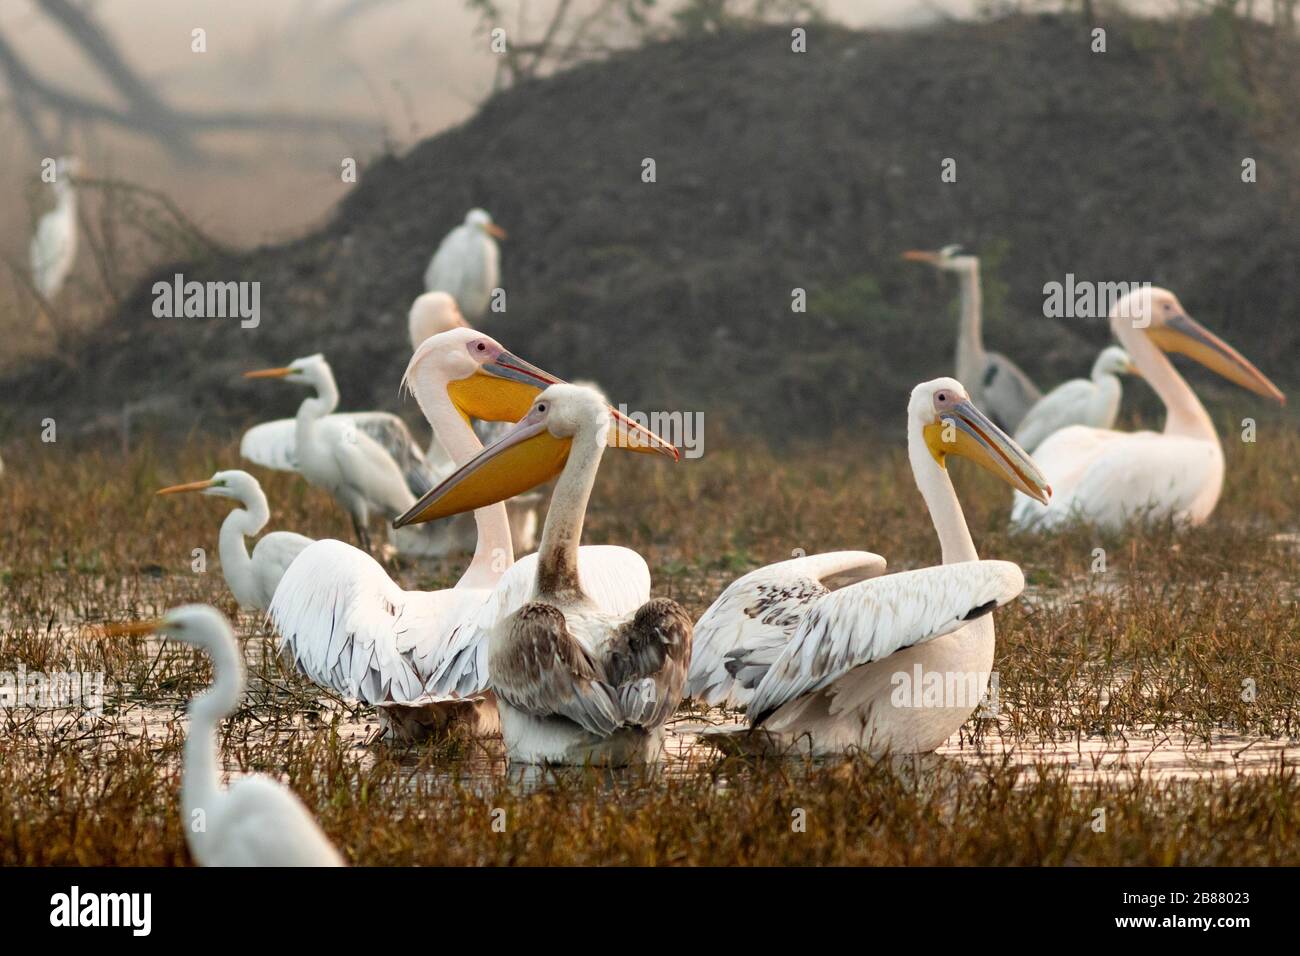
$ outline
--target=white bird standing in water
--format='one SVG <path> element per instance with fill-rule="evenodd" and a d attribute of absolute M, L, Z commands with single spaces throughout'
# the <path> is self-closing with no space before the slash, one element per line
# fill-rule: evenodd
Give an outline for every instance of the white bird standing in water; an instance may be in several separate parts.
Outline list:
<path fill-rule="evenodd" d="M 1123 374 L 1139 374 L 1127 352 L 1117 346 L 1108 346 L 1097 355 L 1089 379 L 1073 379 L 1058 386 L 1037 402 L 1022 421 L 1013 437 L 1022 448 L 1031 453 L 1051 434 L 1070 425 L 1081 425 L 1104 429 L 1112 428 L 1118 415 L 1122 397 L 1122 387 L 1119 376 Z"/>
<path fill-rule="evenodd" d="M 711 703 L 747 704 L 748 727 L 705 732 L 705 739 L 722 747 L 766 752 L 794 750 L 825 756 L 856 748 L 875 754 L 929 752 L 941 745 L 969 718 L 987 689 L 994 656 L 993 610 L 1018 597 L 1025 583 L 1020 569 L 1010 562 L 980 560 L 946 467 L 952 454 L 971 459 L 1011 486 L 1046 501 L 1051 491 L 1032 460 L 973 405 L 961 383 L 942 377 L 915 387 L 908 405 L 908 457 L 941 546 L 942 565 L 883 576 L 884 559 L 864 551 L 821 555 L 776 564 L 747 574 L 729 586 L 699 620 L 687 693 Z M 846 574 L 853 581 L 833 591 Z"/>
<path fill-rule="evenodd" d="M 232 510 L 222 523 L 219 539 L 219 553 L 223 576 L 241 607 L 265 611 L 284 572 L 301 551 L 313 543 L 311 538 L 292 532 L 273 532 L 265 535 L 257 542 L 251 555 L 247 551 L 245 536 L 257 535 L 269 520 L 270 514 L 266 497 L 256 479 L 240 469 L 216 472 L 210 479 L 166 487 L 158 491 L 157 496 L 198 491 L 205 495 L 235 499 L 242 507 Z"/>
<path fill-rule="evenodd" d="M 329 492 L 350 516 L 361 547 L 370 552 L 369 519 L 375 511 L 391 519 L 404 512 L 416 498 L 415 488 L 427 489 L 434 477 L 404 424 L 392 414 L 373 413 L 345 416 L 332 414 L 339 403 L 339 393 L 331 369 L 321 354 L 295 359 L 287 366 L 244 373 L 248 379 L 278 378 L 313 388 L 316 395 L 304 399 L 293 422 L 293 440 L 285 452 L 286 419 L 249 430 L 241 441 L 241 455 L 260 463 L 269 459 L 264 446 L 274 445 L 276 457 L 287 459 L 288 470 L 297 470 L 308 482 Z M 398 431 L 398 440 L 381 443 L 370 431 L 371 424 L 386 432 Z M 373 417 L 368 423 L 363 416 Z"/>
<path fill-rule="evenodd" d="M 262 774 L 241 777 L 227 789 L 221 786 L 219 768 L 221 762 L 217 736 L 220 721 L 234 711 L 244 695 L 245 681 L 242 659 L 230 624 L 211 606 L 195 604 L 172 609 L 161 621 L 106 626 L 108 635 L 157 633 L 207 651 L 213 663 L 214 680 L 208 691 L 191 701 L 188 709 L 190 723 L 184 747 L 181 800 L 187 844 L 196 863 L 206 867 L 237 866 L 279 867 L 343 866 L 343 859 L 302 802 L 282 783 Z"/>
<path fill-rule="evenodd" d="M 1012 524 L 1020 528 L 1050 528 L 1075 520 L 1115 530 L 1133 518 L 1195 525 L 1203 523 L 1213 511 L 1221 494 L 1225 471 L 1222 447 L 1208 412 L 1165 354 L 1179 351 L 1244 388 L 1283 404 L 1286 399 L 1277 387 L 1237 351 L 1187 315 L 1177 297 L 1167 289 L 1146 287 L 1127 293 L 1113 305 L 1110 320 L 1112 332 L 1127 351 L 1138 370 L 1165 405 L 1167 417 L 1163 432 L 1125 432 L 1080 426 L 1067 427 L 1047 437 L 1034 455 L 1057 492 L 1049 506 L 1017 494 L 1012 511 Z"/>
<path fill-rule="evenodd" d="M 496 240 L 506 238 L 506 234 L 484 209 L 476 208 L 468 212 L 463 223 L 447 234 L 432 257 L 424 277 L 425 288 L 429 291 L 444 291 L 452 295 L 464 316 L 472 322 L 479 322 L 488 309 L 493 292 L 499 285 L 499 251 Z"/>
<path fill-rule="evenodd" d="M 81 170 L 80 161 L 74 157 L 61 157 L 55 162 L 53 186 L 56 202 L 55 207 L 40 218 L 30 245 L 30 260 L 33 282 L 40 295 L 47 301 L 52 301 L 59 293 L 74 264 L 78 241 L 77 204 L 76 190 L 72 180 Z"/>
<path fill-rule="evenodd" d="M 967 388 L 973 402 L 1009 433 L 1018 428 L 1026 413 L 1041 397 L 1040 391 L 1028 375 L 1006 356 L 985 350 L 982 335 L 982 299 L 979 258 L 960 254 L 960 245 L 949 245 L 936 252 L 912 250 L 902 254 L 905 260 L 925 262 L 942 271 L 956 272 L 959 280 L 960 320 L 956 351 L 956 376 Z"/>
<path fill-rule="evenodd" d="M 486 687 L 495 693 L 509 759 L 523 763 L 623 765 L 657 759 L 663 748 L 663 725 L 679 704 L 691 653 L 692 628 L 689 616 L 677 602 L 661 597 L 617 613 L 601 608 L 584 586 L 579 547 L 587 507 L 612 423 L 609 408 L 596 392 L 580 386 L 557 383 L 540 394 L 529 412 L 513 429 L 458 470 L 396 522 L 425 521 L 492 504 L 559 475 L 544 527 L 528 603 L 497 619 L 472 655 L 486 656 Z M 659 450 L 675 459 L 676 451 L 667 446 Z"/>

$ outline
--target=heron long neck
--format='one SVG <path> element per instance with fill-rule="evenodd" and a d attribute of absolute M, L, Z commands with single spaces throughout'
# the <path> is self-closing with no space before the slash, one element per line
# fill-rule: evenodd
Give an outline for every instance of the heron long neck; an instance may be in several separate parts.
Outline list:
<path fill-rule="evenodd" d="M 246 493 L 249 497 L 240 499 L 241 507 L 230 512 L 222 524 L 219 537 L 219 552 L 223 574 L 237 600 L 242 604 L 256 604 L 255 583 L 252 565 L 244 536 L 256 535 L 269 521 L 269 508 L 265 495 L 258 489 Z"/>
<path fill-rule="evenodd" d="M 218 766 L 219 752 L 217 733 L 220 720 L 234 710 L 242 696 L 244 688 L 243 663 L 233 637 L 227 633 L 205 647 L 213 660 L 214 682 L 206 692 L 192 701 L 188 709 L 190 722 L 184 749 L 184 771 L 182 785 L 182 802 L 188 819 L 197 808 L 209 816 L 213 811 L 213 804 L 220 791 Z M 193 821 L 186 819 L 187 827 Z"/>
<path fill-rule="evenodd" d="M 943 564 L 977 560 L 978 556 L 961 507 L 947 470 L 934 459 L 922 435 L 920 426 L 909 429 L 908 453 L 916 483 L 926 503 L 940 542 Z"/>
<path fill-rule="evenodd" d="M 603 435 L 596 430 L 583 428 L 576 435 L 567 461 L 555 487 L 547 514 L 539 546 L 536 597 L 581 600 L 584 596 L 578 574 L 578 551 L 588 504 L 605 446 Z"/>
<path fill-rule="evenodd" d="M 1152 342 L 1143 329 L 1134 327 L 1132 320 L 1112 319 L 1112 330 L 1127 350 L 1134 364 L 1165 405 L 1167 416 L 1163 434 L 1211 441 L 1217 444 L 1219 440 L 1208 412 L 1165 354 Z"/>
<path fill-rule="evenodd" d="M 514 562 L 513 544 L 506 505 L 501 502 L 474 511 L 477 534 L 475 550 L 471 562 L 457 584 L 462 587 L 492 587 Z M 445 381 L 418 382 L 416 397 L 437 439 L 457 467 L 465 464 L 483 449 L 483 445 L 464 416 L 452 404 Z"/>
<path fill-rule="evenodd" d="M 960 299 L 960 323 L 957 343 L 956 362 L 958 378 L 964 379 L 979 374 L 979 370 L 972 368 L 983 361 L 985 353 L 982 341 L 982 297 L 978 260 L 958 272 Z M 972 387 L 979 383 L 969 382 Z"/>

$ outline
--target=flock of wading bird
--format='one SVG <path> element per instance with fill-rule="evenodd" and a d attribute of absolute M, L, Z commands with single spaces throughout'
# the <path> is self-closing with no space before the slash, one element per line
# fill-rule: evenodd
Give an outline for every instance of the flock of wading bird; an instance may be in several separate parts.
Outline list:
<path fill-rule="evenodd" d="M 885 558 L 863 550 L 798 557 L 750 572 L 728 586 L 695 624 L 676 601 L 654 597 L 644 558 L 623 546 L 579 544 L 596 473 L 607 449 L 679 458 L 676 447 L 621 415 L 593 388 L 566 383 L 473 328 L 498 281 L 497 228 L 477 209 L 439 247 L 410 315 L 412 354 L 403 380 L 433 429 L 433 443 L 422 451 L 400 419 L 384 412 L 339 413 L 335 380 L 320 354 L 247 375 L 309 388 L 295 419 L 257 425 L 240 443 L 243 456 L 266 467 L 293 470 L 331 493 L 352 518 L 361 547 L 282 532 L 264 535 L 249 555 L 244 539 L 261 531 L 270 517 L 266 499 L 252 475 L 230 470 L 158 494 L 192 491 L 236 500 L 219 536 L 222 571 L 240 605 L 267 612 L 285 658 L 315 683 L 376 708 L 386 731 L 398 739 L 459 732 L 501 735 L 510 760 L 523 763 L 625 765 L 660 759 L 666 723 L 684 697 L 745 712 L 745 723 L 706 730 L 702 738 L 724 750 L 757 753 L 931 752 L 958 730 L 978 704 L 978 696 L 934 706 L 895 706 L 893 674 L 977 675 L 984 694 L 994 658 L 994 610 L 1019 596 L 1025 581 L 1016 563 L 979 558 L 947 470 L 954 455 L 985 468 L 1013 488 L 1012 524 L 1029 530 L 1077 520 L 1111 528 L 1145 520 L 1203 523 L 1221 495 L 1225 459 L 1210 417 L 1165 353 L 1180 351 L 1247 389 L 1283 402 L 1282 393 L 1245 358 L 1189 316 L 1172 292 L 1140 288 L 1114 304 L 1110 326 L 1120 345 L 1101 352 L 1090 380 L 1070 381 L 1044 396 L 1011 360 L 982 346 L 978 260 L 953 248 L 904 255 L 959 275 L 962 307 L 954 377 L 916 385 L 905 411 L 909 461 L 941 546 L 942 565 L 885 575 Z M 213 608 L 188 605 L 157 621 L 111 626 L 113 633 L 154 632 L 207 649 L 215 661 L 215 684 L 191 705 L 182 794 L 187 820 L 202 808 L 208 826 L 188 839 L 199 863 L 337 863 L 341 859 L 299 800 L 269 777 L 246 778 L 227 791 L 219 786 L 216 727 L 243 696 L 241 659 L 230 624 Z M 455 587 L 433 592 L 403 590 L 370 554 L 369 521 L 377 513 L 392 521 L 388 548 L 401 554 L 473 554 Z M 1162 432 L 1115 432 L 1121 373 L 1141 374 L 1167 406 Z M 556 480 L 536 552 L 516 560 L 535 534 L 538 486 Z M 474 423 L 502 423 L 486 448 Z M 472 513 L 472 526 L 448 521 Z"/>

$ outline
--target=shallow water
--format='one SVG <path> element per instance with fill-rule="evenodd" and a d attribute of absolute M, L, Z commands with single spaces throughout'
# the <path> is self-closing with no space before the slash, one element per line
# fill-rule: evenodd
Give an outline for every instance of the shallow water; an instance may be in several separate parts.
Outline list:
<path fill-rule="evenodd" d="M 1081 788 L 1102 782 L 1228 779 L 1275 770 L 1281 765 L 1300 763 L 1300 742 L 1215 731 L 1208 741 L 1198 735 L 1148 726 L 1125 728 L 1121 734 L 1052 740 L 1011 734 L 1005 714 L 1000 722 L 986 721 L 976 741 L 958 733 L 937 751 L 938 756 L 977 771 L 1021 770 L 1028 781 L 1038 767 L 1064 768 L 1070 781 Z M 435 782 L 456 777 L 493 785 L 504 778 L 526 789 L 545 784 L 552 771 L 509 766 L 499 737 L 467 742 L 451 767 L 428 759 L 428 746 L 389 743 L 373 710 L 355 706 L 323 692 L 305 691 L 265 656 L 272 645 L 255 616 L 245 615 L 240 622 L 250 683 L 238 739 L 271 746 L 295 735 L 314 735 L 333 723 L 342 742 L 366 765 L 383 753 L 409 768 L 410 775 Z M 108 673 L 103 713 L 91 716 L 76 708 L 43 710 L 21 707 L 0 709 L 0 733 L 24 737 L 35 760 L 55 748 L 76 747 L 110 754 L 117 747 L 138 747 L 143 740 L 163 753 L 163 744 L 185 730 L 184 701 L 176 686 L 178 679 L 197 676 L 200 665 L 189 649 L 149 637 L 138 646 L 138 657 L 151 662 L 140 688 L 124 686 Z M 656 772 L 684 777 L 716 767 L 720 754 L 698 736 L 701 725 L 732 726 L 744 718 L 733 713 L 684 709 L 667 726 L 665 754 Z M 87 642 L 86 630 L 69 621 L 60 622 L 73 646 Z M 169 661 L 168 677 L 160 682 L 153 676 L 158 661 Z M 1043 598 L 1031 588 L 1023 599 L 1033 601 Z M 0 671 L 14 668 L 14 662 L 0 662 Z M 720 773 L 718 786 L 727 786 L 727 775 Z M 1124 674 L 1114 672 L 1111 681 L 1123 680 Z M 176 660 L 166 655 L 191 655 Z"/>

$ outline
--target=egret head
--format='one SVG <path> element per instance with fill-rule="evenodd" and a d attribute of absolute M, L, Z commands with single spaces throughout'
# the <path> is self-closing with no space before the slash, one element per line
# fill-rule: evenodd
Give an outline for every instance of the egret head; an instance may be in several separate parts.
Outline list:
<path fill-rule="evenodd" d="M 419 402 L 427 417 L 431 417 L 429 402 L 440 388 L 444 390 L 462 416 L 489 421 L 517 422 L 528 413 L 537 395 L 548 386 L 562 383 L 561 379 L 510 352 L 490 336 L 470 328 L 457 328 L 433 336 L 422 342 L 412 355 L 403 382 Z M 673 447 L 617 411 L 609 409 L 616 424 L 610 445 L 635 451 L 654 452 Z"/>
<path fill-rule="evenodd" d="M 332 387 L 334 383 L 332 371 L 323 355 L 319 353 L 296 359 L 287 366 L 264 369 L 244 373 L 244 377 L 248 379 L 278 378 L 290 382 L 315 388 L 318 392 L 327 387 Z"/>
<path fill-rule="evenodd" d="M 589 435 L 602 446 L 614 437 L 613 412 L 598 393 L 586 387 L 561 383 L 550 386 L 536 397 L 527 414 L 512 429 L 419 499 L 407 512 L 394 521 L 394 527 L 430 521 L 504 501 L 554 478 L 564 467 L 576 436 Z M 676 460 L 677 450 L 663 442 L 653 450 Z"/>
<path fill-rule="evenodd" d="M 1051 489 L 1040 469 L 1024 450 L 974 406 L 965 388 L 954 378 L 939 378 L 919 385 L 912 391 L 909 406 L 910 427 L 922 438 L 931 455 L 941 468 L 946 468 L 948 456 L 953 454 L 972 460 L 1012 487 L 1044 504 L 1050 499 Z"/>
<path fill-rule="evenodd" d="M 961 254 L 961 245 L 951 244 L 936 251 L 910 250 L 905 252 L 901 255 L 904 260 L 928 263 L 938 269 L 948 271 L 964 271 L 975 267 L 978 263 L 978 259 L 973 256 Z"/>
<path fill-rule="evenodd" d="M 469 327 L 452 295 L 442 291 L 425 292 L 414 300 L 408 315 L 408 326 L 413 350 L 429 337 L 454 328 Z"/>
<path fill-rule="evenodd" d="M 1189 316 L 1175 295 L 1167 289 L 1156 287 L 1140 287 L 1120 298 L 1113 307 L 1110 320 L 1112 331 L 1122 341 L 1131 341 L 1135 336 L 1142 335 L 1158 348 L 1167 353 L 1180 353 L 1191 358 L 1225 378 L 1259 395 L 1285 403 L 1285 396 L 1264 374 L 1232 347 Z"/>
<path fill-rule="evenodd" d="M 469 211 L 465 218 L 465 225 L 495 238 L 503 240 L 507 237 L 505 230 L 495 224 L 487 211 L 480 208 L 474 208 Z"/>
<path fill-rule="evenodd" d="M 162 618 L 125 623 L 105 625 L 104 631 L 107 636 L 137 635 L 153 633 L 199 647 L 210 647 L 224 636 L 233 641 L 233 633 L 225 617 L 212 606 L 200 604 L 183 605 L 170 611 Z"/>
<path fill-rule="evenodd" d="M 188 492 L 198 492 L 205 495 L 232 499 L 242 502 L 249 502 L 262 496 L 260 485 L 253 476 L 242 470 L 217 471 L 210 479 L 166 487 L 156 492 L 157 495 L 169 495 Z"/>
<path fill-rule="evenodd" d="M 1094 364 L 1093 375 L 1122 375 L 1127 374 L 1140 375 L 1127 351 L 1118 346 L 1109 346 L 1100 352 Z"/>

